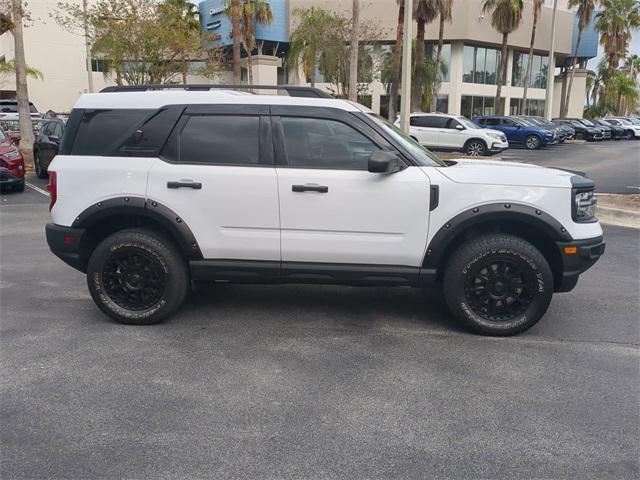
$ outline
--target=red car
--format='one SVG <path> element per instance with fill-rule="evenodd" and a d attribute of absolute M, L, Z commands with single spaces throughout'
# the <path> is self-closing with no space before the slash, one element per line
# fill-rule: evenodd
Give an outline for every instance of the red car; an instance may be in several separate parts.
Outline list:
<path fill-rule="evenodd" d="M 25 186 L 25 167 L 24 160 L 21 154 L 11 141 L 9 137 L 1 127 L 0 129 L 0 187 L 10 186 L 17 191 L 23 191 Z"/>

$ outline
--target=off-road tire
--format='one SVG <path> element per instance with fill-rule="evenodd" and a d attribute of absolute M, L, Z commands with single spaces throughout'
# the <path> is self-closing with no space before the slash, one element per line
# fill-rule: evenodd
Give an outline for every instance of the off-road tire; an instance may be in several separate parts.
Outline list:
<path fill-rule="evenodd" d="M 496 233 L 478 236 L 461 245 L 454 253 L 446 267 L 444 278 L 444 294 L 447 305 L 455 317 L 466 327 L 475 333 L 494 336 L 507 336 L 516 334 L 529 328 L 540 320 L 549 306 L 553 293 L 553 276 L 548 263 L 543 255 L 531 244 L 519 237 L 507 234 Z M 511 272 L 518 272 L 513 283 L 526 284 L 524 288 L 510 286 L 509 281 L 502 282 L 495 281 L 487 292 L 488 296 L 501 283 L 500 290 L 504 288 L 513 293 L 514 297 L 505 297 L 506 302 L 521 294 L 523 301 L 528 300 L 529 304 L 510 302 L 524 311 L 514 311 L 512 315 L 480 311 L 485 308 L 475 292 L 479 281 L 480 272 L 487 271 L 482 267 L 493 262 L 513 263 Z M 493 296 L 488 302 L 497 302 Z"/>
<path fill-rule="evenodd" d="M 87 272 L 87 281 L 89 290 L 94 301 L 103 312 L 120 323 L 139 325 L 148 325 L 157 323 L 166 318 L 179 308 L 186 296 L 189 288 L 189 277 L 185 260 L 172 241 L 155 232 L 143 229 L 127 229 L 115 233 L 106 238 L 95 248 L 89 260 Z M 136 290 L 146 291 L 148 300 L 129 307 L 125 303 L 120 296 L 136 297 Z M 160 288 L 140 286 L 151 283 L 161 284 Z M 120 272 L 114 271 L 115 264 Z M 149 294 L 150 288 L 153 288 L 153 294 Z M 135 299 L 128 303 L 136 304 Z M 138 266 L 141 262 L 145 267 Z M 123 261 L 126 268 L 122 267 Z"/>

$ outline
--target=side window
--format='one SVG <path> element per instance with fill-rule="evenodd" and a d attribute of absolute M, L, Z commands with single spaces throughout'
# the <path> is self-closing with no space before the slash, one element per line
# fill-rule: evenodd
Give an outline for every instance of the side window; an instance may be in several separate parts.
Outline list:
<path fill-rule="evenodd" d="M 260 116 L 204 115 L 195 115 L 187 116 L 187 120 L 177 138 L 177 158 L 179 162 L 227 165 L 259 165 L 259 158 Z"/>
<path fill-rule="evenodd" d="M 153 112 L 149 110 L 133 109 L 115 109 L 113 110 L 85 110 L 80 120 L 71 153 L 75 155 L 105 155 L 123 142 L 133 129 Z"/>
<path fill-rule="evenodd" d="M 162 109 L 138 128 L 136 128 L 124 142 L 118 151 L 124 154 L 142 156 L 148 155 L 155 156 L 164 143 L 177 121 L 183 111 L 183 107 L 174 106 Z"/>
<path fill-rule="evenodd" d="M 500 124 L 500 119 L 494 118 L 487 118 L 483 123 L 483 124 L 488 125 L 495 126 Z"/>
<path fill-rule="evenodd" d="M 515 124 L 511 119 L 507 119 L 505 118 L 503 119 L 502 119 L 501 123 L 504 125 L 510 126 L 514 126 Z"/>
<path fill-rule="evenodd" d="M 281 118 L 288 165 L 292 167 L 305 168 L 367 170 L 369 157 L 373 151 L 379 149 L 374 143 L 361 133 L 341 122 L 326 119 L 283 117 Z"/>
<path fill-rule="evenodd" d="M 444 128 L 451 129 L 456 129 L 457 126 L 461 125 L 459 121 L 453 118 L 451 118 L 447 120 L 446 127 Z"/>

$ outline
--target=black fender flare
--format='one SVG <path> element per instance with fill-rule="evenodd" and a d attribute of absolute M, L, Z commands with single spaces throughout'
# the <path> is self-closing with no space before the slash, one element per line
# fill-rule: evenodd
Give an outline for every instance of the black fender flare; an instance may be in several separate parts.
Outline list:
<path fill-rule="evenodd" d="M 458 214 L 443 225 L 434 236 L 428 246 L 422 265 L 423 269 L 435 271 L 442 262 L 444 253 L 449 245 L 462 234 L 477 225 L 499 221 L 512 221 L 527 224 L 539 230 L 542 234 L 550 237 L 555 241 L 569 242 L 573 240 L 571 236 L 558 220 L 540 209 L 526 205 L 511 203 L 495 203 L 477 206 Z"/>
<path fill-rule="evenodd" d="M 99 222 L 113 216 L 135 216 L 147 218 L 156 222 L 166 229 L 177 242 L 183 254 L 189 259 L 202 259 L 203 256 L 198 243 L 191 230 L 184 220 L 169 208 L 156 201 L 134 196 L 122 196 L 100 201 L 87 208 L 76 217 L 71 227 L 81 229 L 88 229 Z"/>

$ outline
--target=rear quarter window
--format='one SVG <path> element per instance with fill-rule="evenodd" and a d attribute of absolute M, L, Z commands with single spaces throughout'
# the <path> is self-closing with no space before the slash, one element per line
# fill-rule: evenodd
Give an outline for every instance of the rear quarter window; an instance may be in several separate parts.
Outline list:
<path fill-rule="evenodd" d="M 155 113 L 155 110 L 137 109 L 120 109 L 108 110 L 84 110 L 80 117 L 71 151 L 71 155 L 107 155 L 113 150 L 122 144 L 143 121 Z"/>

